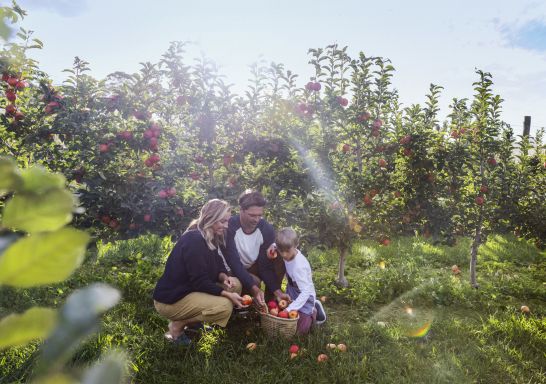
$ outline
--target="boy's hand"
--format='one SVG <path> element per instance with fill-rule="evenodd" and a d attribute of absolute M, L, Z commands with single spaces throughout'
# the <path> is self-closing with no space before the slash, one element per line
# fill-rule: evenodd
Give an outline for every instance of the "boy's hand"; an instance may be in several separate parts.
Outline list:
<path fill-rule="evenodd" d="M 285 300 L 289 303 L 292 302 L 292 301 L 289 295 L 283 292 L 280 289 L 274 292 L 274 293 L 277 298 L 278 302 L 280 300 Z"/>
<path fill-rule="evenodd" d="M 272 243 L 267 250 L 266 254 L 268 258 L 268 259 L 272 260 L 276 259 L 278 255 L 277 252 L 276 244 L 274 243 Z"/>

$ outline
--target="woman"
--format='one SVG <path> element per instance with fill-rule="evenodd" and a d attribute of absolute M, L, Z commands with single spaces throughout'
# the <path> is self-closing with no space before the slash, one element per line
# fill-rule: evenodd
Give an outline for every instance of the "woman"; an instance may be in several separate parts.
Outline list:
<path fill-rule="evenodd" d="M 176 244 L 167 260 L 163 274 L 157 283 L 153 295 L 155 307 L 159 314 L 170 320 L 166 337 L 180 344 L 186 345 L 190 344 L 190 340 L 184 332 L 186 326 L 202 322 L 210 323 L 225 327 L 232 312 L 234 304 L 238 308 L 242 307 L 241 284 L 237 278 L 228 276 L 223 260 L 218 253 L 219 248 L 225 248 L 225 234 L 231 214 L 231 209 L 227 202 L 219 199 L 212 199 L 202 207 L 199 218 L 193 221 Z"/>

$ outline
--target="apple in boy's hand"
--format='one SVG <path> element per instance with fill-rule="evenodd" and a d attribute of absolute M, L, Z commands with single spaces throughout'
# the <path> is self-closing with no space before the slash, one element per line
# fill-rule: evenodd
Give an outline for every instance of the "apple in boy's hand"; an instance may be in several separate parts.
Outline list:
<path fill-rule="evenodd" d="M 291 310 L 289 313 L 289 317 L 290 319 L 294 319 L 298 318 L 298 311 L 294 310 Z"/>
<path fill-rule="evenodd" d="M 289 315 L 287 311 L 285 310 L 283 310 L 279 312 L 278 315 L 281 318 L 287 318 L 285 319 L 289 318 Z"/>
<path fill-rule="evenodd" d="M 279 301 L 278 304 L 279 309 L 283 310 L 284 309 L 288 306 L 288 304 L 286 300 L 283 299 Z"/>
<path fill-rule="evenodd" d="M 267 255 L 268 259 L 272 260 L 276 259 L 278 255 L 277 252 L 276 248 L 274 244 L 272 244 L 267 251 Z"/>
<path fill-rule="evenodd" d="M 246 306 L 252 304 L 252 297 L 248 295 L 243 295 L 242 298 L 242 304 Z"/>

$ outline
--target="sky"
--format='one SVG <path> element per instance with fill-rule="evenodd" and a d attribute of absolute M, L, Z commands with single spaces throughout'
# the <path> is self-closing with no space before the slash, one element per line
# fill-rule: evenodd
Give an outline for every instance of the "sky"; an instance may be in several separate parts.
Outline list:
<path fill-rule="evenodd" d="M 309 48 L 324 47 L 333 43 L 348 47 L 349 56 L 356 57 L 361 50 L 368 56 L 380 56 L 390 60 L 396 70 L 392 81 L 404 106 L 423 104 L 431 82 L 444 87 L 440 101 L 440 119 L 444 119 L 453 98 L 472 98 L 477 68 L 493 74 L 494 92 L 504 98 L 502 118 L 521 135 L 524 116 L 531 116 L 532 134 L 540 127 L 546 127 L 546 0 L 385 0 L 381 1 L 351 0 L 198 0 L 154 0 L 17 0 L 18 4 L 29 13 L 19 26 L 35 31 L 33 35 L 43 41 L 44 49 L 30 54 L 57 84 L 67 78 L 62 70 L 71 66 L 76 55 L 89 62 L 92 76 L 102 78 L 115 71 L 134 72 L 139 70 L 141 62 L 158 62 L 172 41 L 189 41 L 186 64 L 192 63 L 194 58 L 204 56 L 214 61 L 225 78 L 225 82 L 234 84 L 233 91 L 240 94 L 246 89 L 250 75 L 249 66 L 255 62 L 280 63 L 299 75 L 298 85 L 303 86 L 314 72 L 307 53 Z"/>

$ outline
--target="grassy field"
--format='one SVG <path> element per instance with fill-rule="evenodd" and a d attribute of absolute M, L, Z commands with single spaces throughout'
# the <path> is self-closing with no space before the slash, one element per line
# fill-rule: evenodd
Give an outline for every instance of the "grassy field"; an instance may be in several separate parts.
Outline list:
<path fill-rule="evenodd" d="M 337 252 L 328 250 L 304 249 L 313 267 L 317 294 L 326 296 L 325 308 L 329 317 L 327 322 L 307 337 L 293 340 L 267 339 L 261 331 L 258 321 L 248 318 L 234 318 L 225 330 L 213 330 L 193 339 L 195 344 L 188 348 L 175 347 L 162 338 L 167 324 L 153 309 L 151 293 L 172 244 L 170 240 L 151 236 L 103 245 L 88 253 L 85 263 L 70 280 L 59 286 L 25 290 L 2 288 L 0 292 L 0 316 L 36 305 L 58 306 L 71 291 L 95 281 L 106 282 L 122 290 L 123 301 L 104 316 L 102 330 L 79 347 L 69 365 L 76 373 L 109 349 L 122 347 L 130 356 L 129 373 L 134 383 L 281 383 L 546 383 L 546 255 L 527 243 L 510 236 L 492 236 L 480 250 L 478 265 L 479 290 L 469 288 L 467 269 L 470 241 L 461 238 L 455 247 L 437 246 L 422 238 L 399 238 L 386 248 L 368 241 L 355 244 L 348 259 L 347 277 L 350 283 L 349 289 L 338 289 L 333 283 L 336 272 Z M 39 343 L 0 352 L 0 383 L 25 381 L 31 374 Z M 349 347 L 346 353 L 327 350 L 326 343 L 345 343 Z M 296 359 L 290 359 L 288 349 L 293 342 L 304 350 Z M 462 276 L 454 276 L 450 270 L 453 263 L 461 266 Z M 320 352 L 330 355 L 326 363 L 316 363 Z M 245 347 L 248 342 L 257 342 L 258 348 L 250 353 Z M 528 316 L 520 312 L 522 304 L 532 309 Z"/>

